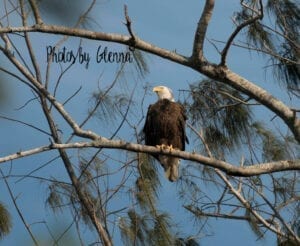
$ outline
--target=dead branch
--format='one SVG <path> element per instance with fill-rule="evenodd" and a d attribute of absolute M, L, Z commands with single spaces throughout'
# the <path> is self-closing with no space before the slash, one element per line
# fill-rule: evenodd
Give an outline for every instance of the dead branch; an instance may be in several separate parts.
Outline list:
<path fill-rule="evenodd" d="M 126 3 L 124 6 L 124 13 L 126 21 L 125 25 L 126 25 L 128 31 L 131 37 L 131 43 L 132 43 L 129 47 L 131 51 L 134 51 L 135 41 L 136 39 L 134 34 L 132 30 L 131 23 L 132 23 L 130 18 L 128 14 L 128 9 Z"/>
<path fill-rule="evenodd" d="M 32 10 L 34 14 L 35 20 L 37 25 L 39 25 L 43 24 L 43 22 L 39 12 L 37 4 L 35 0 L 29 0 L 30 5 Z"/>
<path fill-rule="evenodd" d="M 206 0 L 206 2 L 196 30 L 194 39 L 192 59 L 194 62 L 198 63 L 199 61 L 202 62 L 204 61 L 203 48 L 205 38 L 208 25 L 211 18 L 214 6 L 214 0 Z"/>
<path fill-rule="evenodd" d="M 162 150 L 153 146 L 149 146 L 127 142 L 120 140 L 110 140 L 99 136 L 97 140 L 89 142 L 78 142 L 65 144 L 61 143 L 53 143 L 49 145 L 39 147 L 24 151 L 22 151 L 0 158 L 0 163 L 2 163 L 43 152 L 57 149 L 96 148 L 119 149 L 135 152 L 138 152 L 152 154 L 163 154 L 176 157 L 187 160 L 194 161 L 198 163 L 222 170 L 229 175 L 247 177 L 270 173 L 291 170 L 300 170 L 300 160 L 286 160 L 263 163 L 259 163 L 249 166 L 241 166 L 233 164 L 210 157 L 207 157 L 199 154 L 182 151 L 173 150 L 171 153 L 167 150 Z M 93 136 L 97 134 L 92 133 Z"/>

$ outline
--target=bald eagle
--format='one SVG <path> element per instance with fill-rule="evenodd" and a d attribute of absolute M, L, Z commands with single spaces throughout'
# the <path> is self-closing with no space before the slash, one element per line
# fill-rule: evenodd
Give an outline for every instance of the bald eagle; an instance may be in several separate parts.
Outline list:
<path fill-rule="evenodd" d="M 153 88 L 153 92 L 157 92 L 158 100 L 156 103 L 149 106 L 143 131 L 145 136 L 145 144 L 172 151 L 172 149 L 185 151 L 185 142 L 189 143 L 185 132 L 185 122 L 187 119 L 184 107 L 180 103 L 175 102 L 172 91 L 170 88 L 163 86 L 158 86 Z M 172 182 L 176 181 L 179 175 L 178 168 L 180 160 L 179 158 L 163 155 L 159 155 L 153 155 L 161 164 L 164 169 L 166 177 Z"/>

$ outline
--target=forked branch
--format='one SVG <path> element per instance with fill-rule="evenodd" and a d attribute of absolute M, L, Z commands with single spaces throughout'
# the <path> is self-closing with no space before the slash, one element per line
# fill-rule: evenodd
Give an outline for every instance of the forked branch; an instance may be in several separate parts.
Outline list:
<path fill-rule="evenodd" d="M 125 25 L 126 25 L 128 31 L 131 37 L 131 43 L 129 47 L 131 50 L 135 50 L 134 49 L 136 38 L 132 30 L 131 24 L 132 24 L 131 20 L 128 14 L 128 8 L 126 4 L 124 6 L 124 13 L 126 21 Z"/>
<path fill-rule="evenodd" d="M 252 10 L 257 14 L 257 15 L 249 19 L 237 26 L 235 30 L 231 35 L 228 40 L 222 52 L 221 53 L 221 60 L 220 65 L 222 66 L 226 65 L 226 60 L 228 52 L 231 46 L 234 39 L 239 33 L 243 28 L 252 24 L 258 20 L 263 18 L 264 13 L 263 12 L 263 5 L 261 0 L 259 1 L 260 9 L 257 11 Z"/>

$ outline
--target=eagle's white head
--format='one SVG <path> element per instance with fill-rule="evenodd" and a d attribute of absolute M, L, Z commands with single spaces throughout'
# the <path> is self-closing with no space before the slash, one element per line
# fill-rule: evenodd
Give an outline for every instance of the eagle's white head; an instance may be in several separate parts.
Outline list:
<path fill-rule="evenodd" d="M 166 99 L 167 99 L 173 102 L 175 101 L 172 90 L 169 88 L 165 86 L 157 86 L 153 88 L 153 92 L 156 92 L 157 95 L 159 100 Z"/>

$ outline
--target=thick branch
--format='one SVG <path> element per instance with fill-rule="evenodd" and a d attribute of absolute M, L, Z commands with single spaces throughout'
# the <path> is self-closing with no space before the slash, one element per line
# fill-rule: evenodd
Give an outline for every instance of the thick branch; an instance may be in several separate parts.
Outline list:
<path fill-rule="evenodd" d="M 112 33 L 107 33 L 91 31 L 83 29 L 73 28 L 68 27 L 51 25 L 47 25 L 43 24 L 44 25 L 38 25 L 27 27 L 10 27 L 0 28 L 0 34 L 5 33 L 31 32 L 51 33 L 51 34 L 72 36 L 85 38 L 95 40 L 100 40 L 110 42 L 114 42 L 124 44 L 130 46 L 132 43 L 132 37 L 130 36 Z M 151 53 L 183 65 L 188 65 L 188 58 L 184 56 L 180 55 L 175 52 L 169 51 L 165 49 L 160 48 L 154 45 L 144 41 L 135 36 L 135 48 Z"/>
<path fill-rule="evenodd" d="M 206 2 L 196 30 L 194 40 L 192 57 L 194 61 L 202 61 L 204 60 L 203 51 L 204 40 L 205 40 L 207 28 L 212 15 L 213 10 L 214 6 L 214 0 L 206 0 Z"/>
<path fill-rule="evenodd" d="M 109 140 L 103 137 L 96 141 L 86 142 L 80 142 L 64 144 L 58 144 L 54 143 L 49 145 L 25 151 L 21 151 L 14 154 L 10 155 L 0 158 L 0 163 L 6 162 L 12 160 L 39 153 L 55 149 L 80 148 L 91 148 L 89 147 L 98 148 L 123 149 L 124 150 L 136 152 L 140 152 L 152 154 L 164 154 L 176 157 L 183 159 L 194 161 L 211 167 L 217 168 L 223 171 L 229 175 L 236 176 L 242 176 L 247 177 L 269 173 L 291 170 L 300 170 L 300 160 L 289 160 L 277 161 L 266 163 L 261 163 L 250 166 L 241 166 L 230 164 L 230 163 L 213 158 L 210 158 L 199 154 L 182 151 L 173 150 L 171 153 L 167 150 L 162 150 L 159 148 L 132 143 L 127 142 L 119 140 Z"/>

